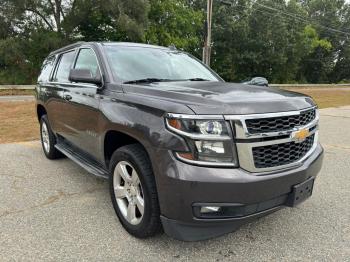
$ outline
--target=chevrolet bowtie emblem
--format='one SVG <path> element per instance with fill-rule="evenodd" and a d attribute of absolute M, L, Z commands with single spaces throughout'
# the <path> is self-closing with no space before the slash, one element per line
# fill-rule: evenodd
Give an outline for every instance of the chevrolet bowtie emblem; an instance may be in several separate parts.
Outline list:
<path fill-rule="evenodd" d="M 308 137 L 310 133 L 308 129 L 302 129 L 298 131 L 297 131 L 292 134 L 292 137 L 295 142 L 300 143 L 304 141 Z"/>

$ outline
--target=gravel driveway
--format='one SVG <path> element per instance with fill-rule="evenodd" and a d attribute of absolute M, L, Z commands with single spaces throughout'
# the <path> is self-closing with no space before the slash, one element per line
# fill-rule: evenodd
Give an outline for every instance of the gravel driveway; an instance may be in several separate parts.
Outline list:
<path fill-rule="evenodd" d="M 174 240 L 163 234 L 151 239 L 143 240 L 136 239 L 127 234 L 117 220 L 109 198 L 107 182 L 92 176 L 68 159 L 50 161 L 45 158 L 37 141 L 0 145 L 0 261 L 7 261 L 195 261 L 324 261 L 350 261 L 350 106 L 336 109 L 321 109 L 321 140 L 326 150 L 323 170 L 317 180 L 313 197 L 294 209 L 287 208 L 244 226 L 238 231 L 212 240 L 193 243 L 185 243 Z"/>

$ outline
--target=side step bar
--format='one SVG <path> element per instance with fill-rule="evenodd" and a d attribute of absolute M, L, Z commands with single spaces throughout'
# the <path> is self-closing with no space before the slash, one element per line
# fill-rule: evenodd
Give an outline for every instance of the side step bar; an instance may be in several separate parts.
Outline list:
<path fill-rule="evenodd" d="M 96 176 L 108 179 L 109 175 L 109 172 L 98 163 L 83 154 L 80 153 L 73 149 L 70 145 L 59 139 L 57 144 L 55 146 L 58 150 L 90 173 Z"/>

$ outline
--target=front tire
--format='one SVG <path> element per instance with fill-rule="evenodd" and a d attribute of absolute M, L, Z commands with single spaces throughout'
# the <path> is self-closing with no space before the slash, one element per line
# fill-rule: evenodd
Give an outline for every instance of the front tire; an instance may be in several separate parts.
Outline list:
<path fill-rule="evenodd" d="M 110 191 L 112 203 L 116 213 L 121 223 L 127 232 L 136 237 L 141 238 L 151 237 L 158 233 L 161 229 L 160 214 L 156 186 L 150 161 L 147 154 L 141 145 L 133 144 L 132 145 L 124 146 L 115 151 L 111 158 L 110 167 Z"/>
<path fill-rule="evenodd" d="M 53 133 L 49 124 L 48 120 L 47 115 L 43 115 L 40 120 L 40 128 L 41 142 L 44 153 L 47 158 L 53 160 L 51 159 L 56 159 L 62 157 L 62 155 L 55 147 L 56 142 L 56 138 Z"/>

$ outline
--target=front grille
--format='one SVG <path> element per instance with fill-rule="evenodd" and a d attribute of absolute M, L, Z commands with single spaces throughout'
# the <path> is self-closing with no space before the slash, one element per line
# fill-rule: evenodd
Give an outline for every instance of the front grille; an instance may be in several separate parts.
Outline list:
<path fill-rule="evenodd" d="M 256 168 L 268 168 L 280 166 L 290 164 L 297 161 L 301 159 L 309 152 L 313 145 L 314 141 L 315 135 L 311 135 L 304 141 L 300 143 L 292 142 L 287 143 L 270 145 L 266 146 L 256 147 L 252 148 L 253 152 L 254 163 Z"/>
<path fill-rule="evenodd" d="M 249 119 L 245 120 L 248 131 L 251 134 L 275 132 L 291 130 L 296 127 L 304 126 L 313 121 L 316 117 L 316 110 L 314 109 L 301 112 L 300 115 L 283 116 L 277 117 L 266 118 L 254 119 Z"/>

